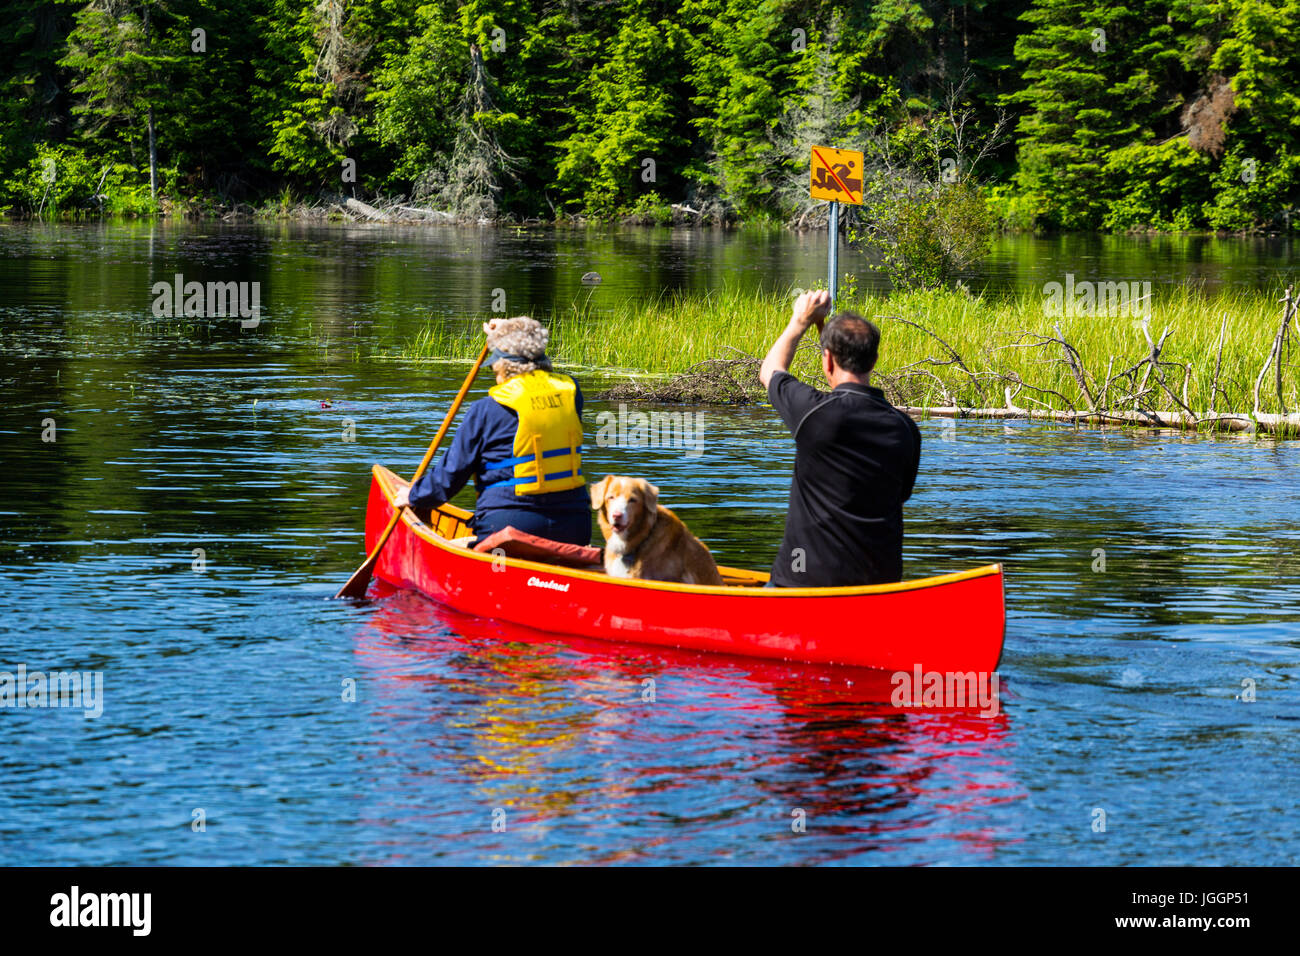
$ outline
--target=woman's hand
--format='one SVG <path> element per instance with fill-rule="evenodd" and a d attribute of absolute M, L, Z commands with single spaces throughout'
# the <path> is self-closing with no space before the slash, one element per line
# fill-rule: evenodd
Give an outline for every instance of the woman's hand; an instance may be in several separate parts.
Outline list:
<path fill-rule="evenodd" d="M 398 490 L 394 498 L 394 504 L 396 508 L 401 509 L 409 506 L 409 486 Z"/>

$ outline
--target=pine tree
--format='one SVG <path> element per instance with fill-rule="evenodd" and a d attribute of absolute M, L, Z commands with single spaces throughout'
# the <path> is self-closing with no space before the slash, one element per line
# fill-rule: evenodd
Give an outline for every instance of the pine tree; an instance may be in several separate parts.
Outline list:
<path fill-rule="evenodd" d="M 368 73 L 364 65 L 371 46 L 357 12 L 364 7 L 350 0 L 309 0 L 305 3 L 277 0 L 276 16 L 280 47 L 295 46 L 297 69 L 289 83 L 290 92 L 279 114 L 270 120 L 272 135 L 269 146 L 273 167 L 318 186 L 340 183 L 339 170 L 367 113 Z"/>
<path fill-rule="evenodd" d="M 1112 151 L 1159 142 L 1178 132 L 1177 115 L 1184 102 L 1181 91 L 1189 83 L 1184 25 L 1165 1 L 1135 0 L 1130 6 L 1100 7 L 1082 0 L 1037 0 L 1022 18 L 1034 28 L 1016 41 L 1015 55 L 1023 70 L 1024 89 L 1005 98 L 1009 103 L 1026 105 L 1031 110 L 1020 120 L 1017 186 L 1036 203 L 1042 223 L 1069 229 L 1098 227 L 1107 220 L 1108 204 L 1115 198 L 1114 175 L 1106 168 Z"/>
<path fill-rule="evenodd" d="M 164 0 L 94 0 L 75 15 L 75 26 L 68 38 L 69 53 L 59 62 L 77 76 L 72 92 L 79 98 L 71 111 L 84 119 L 83 136 L 118 154 L 122 145 L 134 163 L 143 149 L 147 156 L 151 196 L 156 200 L 158 180 L 157 124 L 184 64 L 178 35 L 184 25 L 173 13 L 171 3 Z"/>
<path fill-rule="evenodd" d="M 516 115 L 502 113 L 494 104 L 494 82 L 485 65 L 482 53 L 477 44 L 471 44 L 469 50 L 469 71 L 457 111 L 456 133 L 450 156 L 429 171 L 417 195 L 430 195 L 443 208 L 462 218 L 489 219 L 497 215 L 503 188 L 507 180 L 513 180 L 519 164 L 500 144 L 497 131 L 517 119 Z"/>
<path fill-rule="evenodd" d="M 696 41 L 689 55 L 692 66 L 688 79 L 693 87 L 691 101 L 700 114 L 691 121 L 702 137 L 707 167 L 694 175 L 744 218 L 762 215 L 772 209 L 772 195 L 780 172 L 771 133 L 781 114 L 783 96 L 790 94 L 796 61 L 805 55 L 806 30 L 802 35 L 785 26 L 781 4 L 771 0 L 687 0 L 680 12 Z"/>
<path fill-rule="evenodd" d="M 801 224 L 824 208 L 824 202 L 810 199 L 808 185 L 811 148 L 818 145 L 851 148 L 861 145 L 860 97 L 845 98 L 837 82 L 835 54 L 840 41 L 842 20 L 837 16 L 807 54 L 801 66 L 800 84 L 788 99 L 786 108 L 774 126 L 771 137 L 779 164 L 771 172 L 776 185 L 776 198 L 784 214 Z"/>
<path fill-rule="evenodd" d="M 576 96 L 582 105 L 575 119 L 575 132 L 554 145 L 560 150 L 556 187 L 571 205 L 588 214 L 607 217 L 629 209 L 638 196 L 669 196 L 682 193 L 691 165 L 690 143 L 679 120 L 689 114 L 688 88 L 682 83 L 692 39 L 681 24 L 655 17 L 659 5 L 651 0 L 623 0 L 623 18 L 603 60 L 581 80 Z"/>
<path fill-rule="evenodd" d="M 1223 158 L 1213 180 L 1214 197 L 1205 204 L 1204 215 L 1211 226 L 1240 232 L 1271 228 L 1300 231 L 1300 82 L 1300 0 L 1227 0 L 1215 6 L 1226 26 L 1223 40 L 1215 50 L 1208 67 L 1215 76 L 1230 76 L 1231 116 L 1222 116 L 1225 127 L 1222 145 Z"/>
<path fill-rule="evenodd" d="M 0 33 L 0 181 L 34 157 L 36 144 L 62 141 L 68 134 L 68 96 L 59 76 L 58 60 L 65 54 L 65 37 L 72 25 L 73 0 L 11 0 L 6 15 L 6 29 Z"/>

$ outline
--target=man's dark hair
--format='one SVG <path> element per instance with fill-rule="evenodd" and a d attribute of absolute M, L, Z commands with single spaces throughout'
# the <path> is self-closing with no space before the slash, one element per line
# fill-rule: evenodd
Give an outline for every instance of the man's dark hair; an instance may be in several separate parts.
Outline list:
<path fill-rule="evenodd" d="M 854 312 L 846 311 L 837 314 L 824 326 L 820 339 L 822 348 L 829 350 L 836 363 L 850 373 L 861 375 L 871 372 L 876 364 L 880 338 L 880 331 L 873 323 Z"/>

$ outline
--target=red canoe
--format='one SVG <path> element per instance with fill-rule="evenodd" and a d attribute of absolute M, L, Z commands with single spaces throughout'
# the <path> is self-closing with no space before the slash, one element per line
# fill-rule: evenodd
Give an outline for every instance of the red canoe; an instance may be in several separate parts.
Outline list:
<path fill-rule="evenodd" d="M 853 587 L 763 589 L 767 573 L 722 567 L 723 586 L 694 585 L 609 578 L 600 567 L 581 569 L 472 551 L 450 541 L 471 534 L 468 512 L 449 504 L 431 512 L 429 525 L 407 509 L 377 561 L 375 576 L 399 588 L 413 588 L 461 612 L 504 620 L 556 633 L 785 660 L 866 667 L 893 671 L 957 673 L 994 671 L 1000 661 L 1005 629 L 1002 565 L 893 584 Z M 394 513 L 393 495 L 408 483 L 384 467 L 375 465 L 367 512 L 366 547 L 371 550 Z"/>

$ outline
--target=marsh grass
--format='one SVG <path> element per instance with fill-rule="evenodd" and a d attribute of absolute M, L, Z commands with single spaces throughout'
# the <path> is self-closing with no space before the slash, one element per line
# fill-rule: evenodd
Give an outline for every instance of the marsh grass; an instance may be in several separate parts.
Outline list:
<path fill-rule="evenodd" d="M 1060 338 L 1075 348 L 1092 395 L 1100 407 L 1137 407 L 1123 400 L 1135 390 L 1134 381 L 1114 379 L 1152 352 L 1140 319 L 1124 317 L 1070 316 L 1055 318 L 1043 314 L 1041 295 L 1028 292 L 1004 299 L 972 298 L 959 294 L 902 294 L 866 311 L 882 327 L 881 377 L 911 398 L 906 404 L 931 405 L 943 400 L 945 388 L 957 404 L 1001 406 L 1006 387 L 1018 392 L 1017 404 L 1067 410 L 1092 404 L 1066 361 L 1065 348 L 1039 337 Z M 1235 291 L 1211 297 L 1198 290 L 1183 287 L 1154 299 L 1146 329 L 1157 343 L 1167 327 L 1170 331 L 1160 356 L 1169 389 L 1195 411 L 1252 411 L 1254 382 L 1269 352 L 1281 317 L 1280 294 Z M 1283 393 L 1290 411 L 1300 404 L 1293 355 L 1283 355 Z M 1141 402 L 1143 409 L 1174 410 L 1178 405 L 1151 375 L 1147 384 L 1158 389 Z M 943 338 L 960 356 L 973 374 L 969 376 L 954 365 L 933 365 L 953 358 L 933 337 L 901 320 L 916 322 Z M 1261 390 L 1261 411 L 1279 412 L 1272 372 Z M 1217 362 L 1219 366 L 1216 396 L 1210 396 Z M 1223 335 L 1221 362 L 1218 353 L 1221 330 Z M 1018 390 L 1012 379 L 1025 383 Z"/>
<path fill-rule="evenodd" d="M 1006 296 L 973 296 L 962 291 L 894 293 L 886 297 L 860 296 L 837 303 L 873 319 L 883 332 L 876 379 L 895 403 L 914 406 L 1003 407 L 1008 387 L 1020 406 L 1068 411 L 1093 405 L 1066 360 L 1063 346 L 1040 337 L 1061 338 L 1077 350 L 1085 381 L 1099 407 L 1175 410 L 1179 405 L 1150 375 L 1145 398 L 1124 400 L 1135 391 L 1141 372 L 1128 379 L 1115 378 L 1151 353 L 1139 318 L 1078 315 L 1054 318 L 1045 314 L 1042 294 L 1032 290 Z M 598 310 L 582 303 L 551 315 L 534 314 L 551 327 L 551 353 L 558 365 L 616 371 L 624 378 L 654 381 L 713 360 L 760 359 L 787 321 L 794 293 L 768 294 L 722 289 L 703 295 L 666 294 L 650 301 L 622 301 Z M 1219 412 L 1251 412 L 1255 380 L 1268 354 L 1279 324 L 1281 291 L 1232 291 L 1214 295 L 1186 286 L 1154 295 L 1148 329 L 1157 342 L 1167 326 L 1171 330 L 1160 357 L 1169 389 L 1199 414 L 1213 407 Z M 436 320 L 397 350 L 404 359 L 427 359 L 472 354 L 482 334 L 479 320 Z M 1293 349 L 1283 355 L 1283 394 L 1289 411 L 1300 406 Z M 820 384 L 817 349 L 801 347 L 792 371 Z M 1272 371 L 1261 389 L 1261 411 L 1280 412 Z M 1221 327 L 1223 340 L 1216 401 L 1210 401 Z"/>

